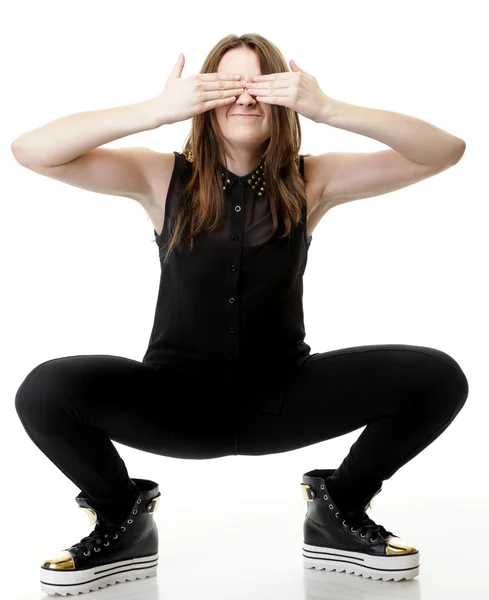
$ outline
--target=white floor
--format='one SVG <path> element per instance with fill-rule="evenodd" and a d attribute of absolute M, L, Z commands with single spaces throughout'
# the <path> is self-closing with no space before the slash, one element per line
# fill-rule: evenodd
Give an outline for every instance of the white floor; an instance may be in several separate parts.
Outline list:
<path fill-rule="evenodd" d="M 302 528 L 306 507 L 300 493 L 301 478 L 290 474 L 279 479 L 268 467 L 278 460 L 284 465 L 283 456 L 254 458 L 231 457 L 209 462 L 178 462 L 184 475 L 175 477 L 165 487 L 161 481 L 162 500 L 155 516 L 160 535 L 159 570 L 156 578 L 118 584 L 80 597 L 126 600 L 220 599 L 288 600 L 405 598 L 411 600 L 450 600 L 469 594 L 471 600 L 487 597 L 487 578 L 484 552 L 487 542 L 488 524 L 487 515 L 488 497 L 480 481 L 477 488 L 458 474 L 460 485 L 447 484 L 445 475 L 431 479 L 438 484 L 427 492 L 425 481 L 420 485 L 425 491 L 418 493 L 408 481 L 414 468 L 405 468 L 403 477 L 387 482 L 368 515 L 420 550 L 420 574 L 415 580 L 396 582 L 374 581 L 349 574 L 304 569 L 302 562 Z M 2 597 L 6 600 L 49 599 L 39 588 L 39 565 L 42 560 L 60 554 L 61 550 L 90 533 L 88 519 L 71 498 L 72 484 L 64 482 L 54 469 L 48 470 L 51 487 L 29 486 L 12 495 L 13 504 L 2 515 Z M 224 476 L 238 461 L 249 462 L 257 471 L 257 475 Z M 211 470 L 222 474 L 208 477 L 203 484 L 202 475 Z M 169 459 L 151 457 L 169 464 Z"/>

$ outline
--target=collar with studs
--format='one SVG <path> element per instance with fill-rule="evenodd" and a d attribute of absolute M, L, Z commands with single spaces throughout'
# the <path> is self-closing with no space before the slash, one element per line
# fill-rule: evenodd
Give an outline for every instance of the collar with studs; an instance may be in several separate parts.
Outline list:
<path fill-rule="evenodd" d="M 266 172 L 264 168 L 264 162 L 254 171 L 256 172 L 249 177 L 246 182 L 254 191 L 259 187 L 258 195 L 262 197 L 264 189 L 266 185 L 265 181 L 263 181 L 260 188 L 260 183 Z M 228 177 L 224 182 L 225 173 L 221 167 L 221 176 L 223 179 L 223 190 L 226 190 L 227 186 L 231 181 Z"/>
<path fill-rule="evenodd" d="M 264 161 L 247 180 L 246 182 L 254 191 L 259 187 L 258 195 L 262 197 L 266 182 L 261 180 L 265 175 L 266 171 L 264 167 Z M 221 176 L 223 179 L 223 190 L 226 190 L 227 186 L 232 182 L 228 177 L 224 182 L 226 175 L 221 165 Z M 189 162 L 193 162 L 193 150 L 183 152 L 184 156 Z M 262 182 L 260 187 L 260 182 Z"/>

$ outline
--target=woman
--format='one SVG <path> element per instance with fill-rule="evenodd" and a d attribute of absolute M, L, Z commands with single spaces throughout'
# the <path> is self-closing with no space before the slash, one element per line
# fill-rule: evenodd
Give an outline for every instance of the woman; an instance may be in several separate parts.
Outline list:
<path fill-rule="evenodd" d="M 117 356 L 89 355 L 56 358 L 40 364 L 27 375 L 16 395 L 16 410 L 31 440 L 82 491 L 75 500 L 91 514 L 96 529 L 58 558 L 45 561 L 41 568 L 42 590 L 48 593 L 90 591 L 114 581 L 156 575 L 159 536 L 152 516 L 160 496 L 157 482 L 130 477 L 111 440 L 145 451 L 177 458 L 206 459 L 230 455 L 261 455 L 297 449 L 366 427 L 338 469 L 316 469 L 303 475 L 301 484 L 308 509 L 304 525 L 304 566 L 349 571 L 376 579 L 411 579 L 419 573 L 419 551 L 367 517 L 366 510 L 386 479 L 430 444 L 449 426 L 466 401 L 469 383 L 455 359 L 435 348 L 401 345 L 362 346 L 311 354 L 305 339 L 302 304 L 302 280 L 314 228 L 329 209 L 344 202 L 392 191 L 433 175 L 455 164 L 464 152 L 464 141 L 412 117 L 349 105 L 325 96 L 314 79 L 291 61 L 291 72 L 278 49 L 262 36 L 226 36 L 211 50 L 199 74 L 182 79 L 184 56 L 180 56 L 160 96 L 135 105 L 68 116 L 20 137 L 12 146 L 17 161 L 33 171 L 88 190 L 132 198 L 141 204 L 152 221 L 161 264 L 160 286 L 148 348 L 141 362 Z M 367 135 L 397 148 L 369 154 L 330 153 L 317 156 L 299 155 L 301 136 L 298 114 L 319 122 Z M 192 126 L 184 151 L 163 154 L 140 148 L 108 149 L 98 147 L 123 136 L 191 118 Z M 111 567 L 102 577 L 97 570 L 110 563 Z"/>

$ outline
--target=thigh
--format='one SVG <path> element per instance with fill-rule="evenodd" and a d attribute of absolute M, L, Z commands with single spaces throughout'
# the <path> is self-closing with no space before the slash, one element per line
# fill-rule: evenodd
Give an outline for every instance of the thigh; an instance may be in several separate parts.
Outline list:
<path fill-rule="evenodd" d="M 156 366 L 123 357 L 107 355 L 79 355 L 53 359 L 39 365 L 29 373 L 17 392 L 16 401 L 17 412 L 24 424 L 53 433 L 67 419 L 79 424 L 104 430 L 112 440 L 142 450 L 167 456 L 186 458 L 206 458 L 234 453 L 233 417 L 227 407 L 223 390 L 218 389 L 204 396 L 201 381 L 195 377 L 183 375 L 168 365 Z"/>
<path fill-rule="evenodd" d="M 466 380 L 458 364 L 448 354 L 433 348 L 399 344 L 386 344 L 350 347 L 312 355 L 288 380 L 280 399 L 279 408 L 274 412 L 266 412 L 249 400 L 240 411 L 237 435 L 238 454 L 263 454 L 281 452 L 299 448 L 345 434 L 365 426 L 372 420 L 412 410 L 414 401 L 420 404 L 420 410 L 436 412 L 437 419 L 441 409 L 452 413 L 459 395 L 461 399 Z M 429 405 L 425 400 L 440 384 L 447 388 L 446 396 L 437 395 L 446 401 L 446 409 Z M 462 390 L 457 396 L 449 392 L 455 389 Z"/>

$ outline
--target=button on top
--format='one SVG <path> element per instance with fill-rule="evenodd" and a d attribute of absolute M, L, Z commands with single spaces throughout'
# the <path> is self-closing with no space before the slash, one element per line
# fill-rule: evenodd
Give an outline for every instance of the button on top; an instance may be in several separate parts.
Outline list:
<path fill-rule="evenodd" d="M 235 300 L 232 296 L 230 299 L 229 297 L 229 303 L 231 303 L 231 304 L 235 302 Z"/>
<path fill-rule="evenodd" d="M 238 212 L 242 211 L 241 210 L 241 205 L 240 207 L 239 205 L 235 207 L 235 211 Z"/>

